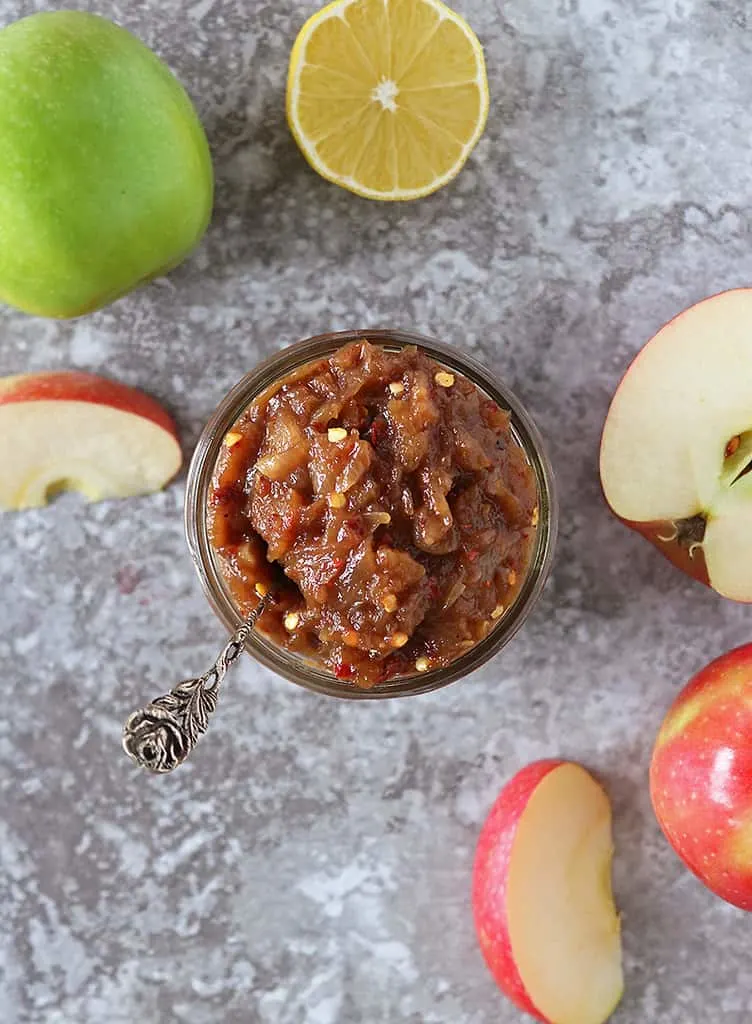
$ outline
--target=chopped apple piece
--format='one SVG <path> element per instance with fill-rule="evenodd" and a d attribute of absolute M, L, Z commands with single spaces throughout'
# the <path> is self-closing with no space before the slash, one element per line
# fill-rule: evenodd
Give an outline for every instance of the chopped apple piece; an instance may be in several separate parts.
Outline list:
<path fill-rule="evenodd" d="M 172 419 L 158 403 L 138 390 L 91 374 L 72 370 L 7 377 L 0 381 L 0 508 L 19 509 L 43 505 L 61 490 L 77 490 L 92 501 L 148 493 L 162 488 L 177 472 L 183 459 Z"/>

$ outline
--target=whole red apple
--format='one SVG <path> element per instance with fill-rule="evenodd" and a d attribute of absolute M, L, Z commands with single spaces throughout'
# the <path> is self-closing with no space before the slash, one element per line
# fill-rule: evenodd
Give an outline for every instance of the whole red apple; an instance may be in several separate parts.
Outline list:
<path fill-rule="evenodd" d="M 650 771 L 651 798 L 658 821 L 675 851 L 696 876 L 717 895 L 743 909 L 752 911 L 752 643 L 733 650 L 710 663 L 690 681 L 671 706 L 660 729 L 653 754 Z"/>

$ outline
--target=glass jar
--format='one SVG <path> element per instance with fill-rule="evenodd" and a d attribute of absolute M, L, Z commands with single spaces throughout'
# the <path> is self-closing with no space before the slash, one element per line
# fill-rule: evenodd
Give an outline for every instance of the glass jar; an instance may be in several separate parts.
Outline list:
<path fill-rule="evenodd" d="M 285 348 L 247 374 L 222 400 L 200 436 L 188 473 L 185 509 L 186 538 L 203 588 L 213 609 L 230 633 L 242 623 L 242 616 L 231 598 L 209 540 L 206 510 L 211 481 L 224 436 L 244 410 L 266 387 L 304 364 L 327 357 L 349 342 L 367 340 L 394 351 L 416 344 L 436 362 L 465 376 L 502 408 L 510 411 L 512 432 L 526 454 L 535 477 L 538 495 L 539 519 L 528 571 L 515 600 L 487 636 L 449 665 L 393 679 L 367 690 L 340 680 L 297 655 L 282 649 L 258 631 L 253 632 L 245 650 L 267 667 L 291 681 L 319 693 L 348 699 L 373 699 L 420 694 L 443 687 L 478 668 L 504 647 L 525 622 L 540 594 L 551 568 L 557 527 L 558 509 L 553 473 L 540 434 L 519 400 L 482 365 L 461 350 L 411 332 L 384 330 L 356 330 L 317 336 Z"/>

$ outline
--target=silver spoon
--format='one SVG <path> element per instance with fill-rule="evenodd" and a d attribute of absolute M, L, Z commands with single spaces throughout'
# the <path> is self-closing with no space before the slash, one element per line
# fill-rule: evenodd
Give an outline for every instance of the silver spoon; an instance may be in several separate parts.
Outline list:
<path fill-rule="evenodd" d="M 257 621 L 273 599 L 273 592 L 269 591 L 235 632 L 210 669 L 200 677 L 182 681 L 168 693 L 130 714 L 123 728 L 122 743 L 125 752 L 140 766 L 154 773 L 168 773 L 185 761 L 200 737 L 207 729 L 210 715 L 216 709 L 219 688 L 230 665 L 240 656 Z"/>

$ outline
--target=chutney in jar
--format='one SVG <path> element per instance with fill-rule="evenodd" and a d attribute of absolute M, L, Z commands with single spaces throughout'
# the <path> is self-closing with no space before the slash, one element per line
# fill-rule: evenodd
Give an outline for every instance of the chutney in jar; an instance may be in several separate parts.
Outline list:
<path fill-rule="evenodd" d="M 246 616 L 266 592 L 273 591 L 273 600 L 256 625 L 271 641 L 355 686 L 370 687 L 394 678 L 448 665 L 485 637 L 512 606 L 529 568 L 538 516 L 535 474 L 512 429 L 509 414 L 464 376 L 443 366 L 415 346 L 396 351 L 361 340 L 302 367 L 268 387 L 244 411 L 225 436 L 208 497 L 209 536 L 223 577 L 241 613 Z"/>

